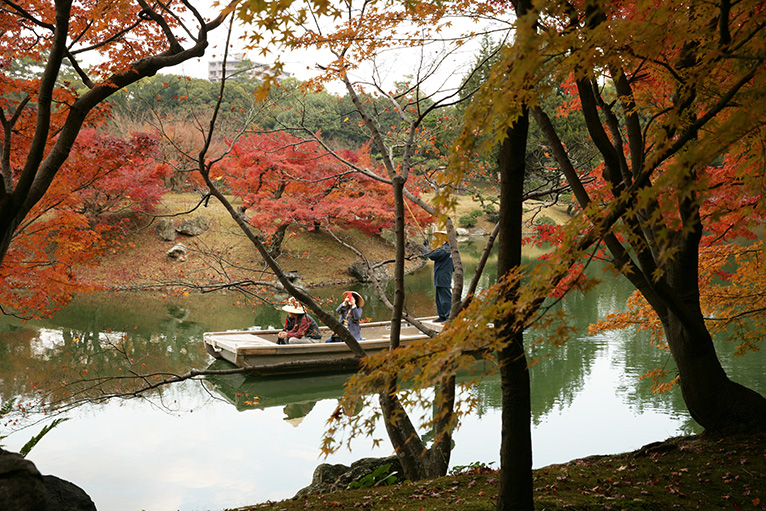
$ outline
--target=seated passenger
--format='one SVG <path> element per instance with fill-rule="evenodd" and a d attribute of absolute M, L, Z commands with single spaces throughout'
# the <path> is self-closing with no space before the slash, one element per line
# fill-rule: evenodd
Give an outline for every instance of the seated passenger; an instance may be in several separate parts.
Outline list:
<path fill-rule="evenodd" d="M 362 316 L 362 308 L 364 304 L 364 300 L 361 295 L 353 291 L 348 291 L 343 294 L 343 302 L 337 307 L 336 311 L 339 315 L 339 321 L 347 328 L 354 338 L 358 341 L 362 341 L 360 321 Z M 325 342 L 343 342 L 341 338 L 334 334 Z"/>
<path fill-rule="evenodd" d="M 314 319 L 308 314 L 303 306 L 296 299 L 290 298 L 288 304 L 281 308 L 288 313 L 284 327 L 278 334 L 278 339 L 277 344 L 298 344 L 317 343 L 321 342 L 321 336 L 318 325 Z"/>

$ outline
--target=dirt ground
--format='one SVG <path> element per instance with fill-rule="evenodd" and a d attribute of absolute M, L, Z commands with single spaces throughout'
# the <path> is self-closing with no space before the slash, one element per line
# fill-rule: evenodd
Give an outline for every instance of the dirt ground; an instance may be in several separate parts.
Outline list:
<path fill-rule="evenodd" d="M 207 207 L 196 208 L 200 199 L 192 194 L 173 194 L 165 197 L 158 211 L 159 215 L 169 215 L 177 224 L 185 219 L 203 215 L 210 220 L 211 228 L 200 236 L 190 237 L 179 235 L 175 241 L 161 241 L 156 232 L 158 219 L 148 217 L 142 220 L 137 229 L 118 245 L 111 247 L 93 266 L 77 269 L 77 275 L 82 281 L 116 289 L 140 289 L 222 283 L 246 279 L 272 280 L 270 272 L 265 269 L 261 257 L 221 205 L 211 200 Z M 283 270 L 300 272 L 308 286 L 337 285 L 353 281 L 348 272 L 349 266 L 360 258 L 352 251 L 341 246 L 327 232 L 291 231 L 284 244 L 284 253 L 278 258 Z M 364 253 L 372 262 L 393 259 L 393 246 L 381 236 L 369 237 L 354 231 L 339 233 L 349 245 L 364 248 Z M 541 208 L 541 203 L 525 204 L 525 231 L 530 232 L 534 222 L 544 215 L 558 223 L 564 223 L 569 217 L 563 207 Z M 183 243 L 190 252 L 184 262 L 172 260 L 165 254 L 177 243 Z M 461 198 L 454 215 L 455 219 L 478 208 L 478 204 L 466 196 Z M 495 226 L 483 216 L 478 219 L 477 226 L 489 233 Z M 413 260 L 407 264 L 407 271 L 419 268 L 423 260 Z"/>

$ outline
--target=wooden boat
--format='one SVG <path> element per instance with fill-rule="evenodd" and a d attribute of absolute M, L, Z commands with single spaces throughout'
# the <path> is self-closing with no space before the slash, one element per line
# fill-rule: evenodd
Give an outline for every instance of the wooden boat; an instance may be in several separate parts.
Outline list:
<path fill-rule="evenodd" d="M 222 332 L 208 332 L 203 334 L 206 350 L 213 357 L 226 360 L 239 367 L 252 369 L 253 374 L 281 374 L 355 370 L 358 366 L 358 360 L 346 344 L 341 342 L 331 343 L 320 342 L 313 344 L 277 345 L 277 335 L 282 329 L 232 331 Z M 369 355 L 389 348 L 390 330 L 390 321 L 363 323 L 361 327 L 363 340 L 359 343 Z M 403 321 L 399 343 L 403 346 L 416 340 L 427 338 L 427 334 Z M 428 318 L 418 318 L 424 325 L 437 331 L 441 330 L 444 325 L 434 322 L 436 316 Z M 327 327 L 321 327 L 322 338 L 327 339 L 332 334 Z"/>

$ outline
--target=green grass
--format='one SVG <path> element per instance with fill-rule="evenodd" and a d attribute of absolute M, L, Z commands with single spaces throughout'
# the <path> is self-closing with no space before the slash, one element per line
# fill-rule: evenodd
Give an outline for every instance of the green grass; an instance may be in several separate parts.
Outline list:
<path fill-rule="evenodd" d="M 539 511 L 596 510 L 660 511 L 665 510 L 766 510 L 766 434 L 722 438 L 706 436 L 679 437 L 629 453 L 606 456 L 595 456 L 534 470 L 535 509 Z M 433 511 L 446 510 L 490 511 L 495 509 L 499 483 L 498 472 L 479 468 L 473 471 L 433 480 L 310 496 L 277 502 L 268 502 L 238 509 L 244 511 L 265 509 L 291 511 L 310 509 L 317 510 L 362 509 Z"/>

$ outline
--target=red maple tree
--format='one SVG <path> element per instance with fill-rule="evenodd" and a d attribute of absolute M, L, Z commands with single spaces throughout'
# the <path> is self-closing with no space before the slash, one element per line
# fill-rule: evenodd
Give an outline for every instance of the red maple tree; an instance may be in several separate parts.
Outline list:
<path fill-rule="evenodd" d="M 223 180 L 230 192 L 241 199 L 250 224 L 269 236 L 270 251 L 278 254 L 288 228 L 293 227 L 300 229 L 333 228 L 343 229 L 356 228 L 367 234 L 378 234 L 384 229 L 391 227 L 395 220 L 393 201 L 390 186 L 349 169 L 329 154 L 317 143 L 304 140 L 283 132 L 252 134 L 237 141 L 229 154 L 216 169 L 215 179 Z M 361 162 L 368 166 L 373 165 L 368 146 L 357 151 L 345 150 L 338 153 L 344 160 L 357 164 Z M 421 222 L 431 217 L 418 208 Z"/>
<path fill-rule="evenodd" d="M 104 3 L 63 1 L 53 3 L 24 0 L 4 3 L 0 13 L 0 125 L 2 132 L 0 147 L 0 266 L 0 285 L 3 295 L 2 310 L 14 310 L 17 306 L 44 309 L 47 300 L 35 302 L 34 292 L 16 291 L 26 286 L 32 273 L 50 272 L 51 296 L 58 295 L 56 286 L 65 287 L 70 281 L 66 267 L 72 262 L 52 248 L 70 247 L 74 252 L 92 250 L 93 231 L 84 217 L 78 222 L 56 222 L 50 209 L 56 202 L 44 197 L 56 188 L 54 182 L 64 169 L 82 129 L 96 125 L 103 114 L 103 102 L 121 88 L 163 69 L 202 55 L 209 42 L 208 33 L 219 26 L 230 12 L 227 8 L 214 20 L 208 21 L 188 3 L 151 5 L 142 1 L 122 0 Z M 32 236 L 34 225 L 38 229 L 52 221 L 45 237 Z M 89 204 L 86 209 L 103 200 L 102 196 Z M 84 61 L 96 64 L 87 70 Z"/>
<path fill-rule="evenodd" d="M 134 220 L 137 212 L 150 212 L 164 191 L 165 166 L 154 162 L 153 157 L 159 141 L 157 135 L 137 134 L 126 140 L 99 133 L 94 129 L 86 129 L 81 133 L 68 159 L 44 196 L 32 209 L 18 229 L 0 270 L 0 301 L 5 312 L 17 312 L 25 315 L 50 314 L 67 302 L 75 289 L 84 290 L 88 288 L 77 281 L 73 273 L 74 267 L 88 263 L 114 243 L 119 243 L 124 226 Z"/>

